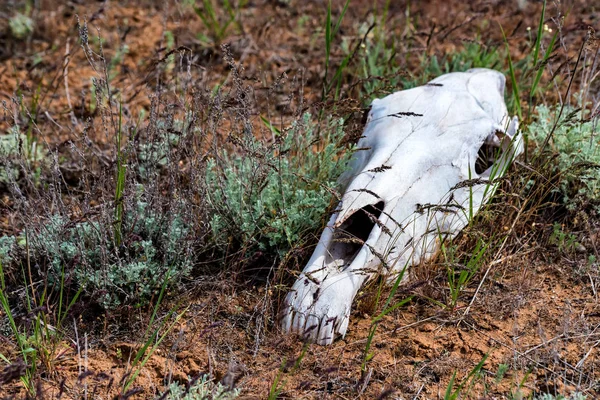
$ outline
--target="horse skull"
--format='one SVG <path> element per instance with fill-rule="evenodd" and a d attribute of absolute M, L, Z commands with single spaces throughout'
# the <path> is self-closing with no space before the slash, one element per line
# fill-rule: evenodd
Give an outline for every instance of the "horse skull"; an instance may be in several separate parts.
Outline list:
<path fill-rule="evenodd" d="M 429 260 L 438 250 L 440 239 L 457 235 L 483 203 L 491 197 L 497 185 L 493 180 L 504 173 L 512 160 L 523 151 L 517 117 L 509 118 L 504 100 L 505 77 L 498 72 L 486 69 L 473 69 L 468 71 L 442 75 L 423 86 L 394 93 L 384 98 L 373 101 L 363 136 L 357 144 L 358 150 L 347 172 L 339 179 L 345 190 L 338 207 L 331 217 L 309 262 L 285 299 L 282 324 L 285 331 L 298 333 L 320 344 L 331 344 L 337 335 L 345 336 L 353 299 L 366 280 L 378 273 L 387 274 L 392 280 L 408 267 Z"/>

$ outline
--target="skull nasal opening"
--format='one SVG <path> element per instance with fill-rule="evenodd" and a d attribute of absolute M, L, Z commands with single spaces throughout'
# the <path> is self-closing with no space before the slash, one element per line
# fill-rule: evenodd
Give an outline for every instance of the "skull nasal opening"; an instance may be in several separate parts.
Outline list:
<path fill-rule="evenodd" d="M 366 206 L 356 211 L 343 222 L 334 232 L 334 239 L 329 249 L 328 256 L 328 261 L 334 262 L 340 267 L 344 267 L 350 265 L 368 238 L 376 224 L 383 211 L 385 203 L 381 201 L 375 204 Z"/>
<path fill-rule="evenodd" d="M 373 205 L 368 205 L 356 211 L 348 218 L 344 222 L 338 229 L 338 233 L 347 237 L 360 240 L 360 241 L 365 242 L 368 238 L 383 210 L 384 202 L 381 201 Z"/>
<path fill-rule="evenodd" d="M 489 169 L 490 169 L 500 156 L 501 152 L 501 143 L 506 135 L 502 132 L 497 131 L 486 138 L 478 151 L 477 158 L 475 165 L 475 173 L 478 175 L 482 175 Z"/>

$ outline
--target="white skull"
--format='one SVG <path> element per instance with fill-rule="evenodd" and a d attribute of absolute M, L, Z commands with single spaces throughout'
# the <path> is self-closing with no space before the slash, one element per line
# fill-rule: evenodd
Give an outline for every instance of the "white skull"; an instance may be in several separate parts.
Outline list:
<path fill-rule="evenodd" d="M 391 281 L 408 267 L 428 260 L 437 252 L 441 238 L 455 237 L 493 192 L 497 184 L 491 182 L 503 174 L 511 162 L 523 149 L 517 117 L 509 118 L 504 100 L 505 77 L 498 72 L 486 69 L 473 69 L 468 71 L 442 75 L 423 86 L 394 93 L 384 98 L 373 101 L 363 136 L 348 171 L 339 179 L 346 188 L 338 208 L 329 221 L 311 258 L 284 302 L 282 325 L 285 331 L 298 333 L 320 344 L 331 344 L 337 335 L 345 336 L 353 300 L 362 285 L 377 273 L 387 274 Z"/>

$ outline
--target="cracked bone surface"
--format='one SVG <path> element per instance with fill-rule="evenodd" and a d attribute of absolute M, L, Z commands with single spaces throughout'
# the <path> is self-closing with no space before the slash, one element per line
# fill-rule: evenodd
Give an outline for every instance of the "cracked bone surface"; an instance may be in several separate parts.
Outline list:
<path fill-rule="evenodd" d="M 345 193 L 330 219 L 310 260 L 286 297 L 282 312 L 282 328 L 288 332 L 295 332 L 316 343 L 329 345 L 337 337 L 346 335 L 353 300 L 361 286 L 378 272 L 387 275 L 388 281 L 407 276 L 406 268 L 431 259 L 438 249 L 440 239 L 455 237 L 485 201 L 489 200 L 498 184 L 493 181 L 504 173 L 513 159 L 523 151 L 517 117 L 509 118 L 504 100 L 505 77 L 498 72 L 486 69 L 473 69 L 466 72 L 445 74 L 420 87 L 397 92 L 373 101 L 364 132 L 350 166 L 340 179 Z"/>

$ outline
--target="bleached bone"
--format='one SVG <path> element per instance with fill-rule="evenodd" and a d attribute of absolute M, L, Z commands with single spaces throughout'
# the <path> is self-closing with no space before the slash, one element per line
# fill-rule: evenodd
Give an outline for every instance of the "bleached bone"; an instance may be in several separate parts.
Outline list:
<path fill-rule="evenodd" d="M 285 331 L 298 333 L 320 344 L 329 344 L 339 335 L 344 336 L 347 330 L 352 302 L 362 284 L 377 273 L 387 274 L 390 282 L 408 267 L 429 260 L 438 250 L 440 240 L 457 235 L 484 202 L 490 198 L 498 185 L 494 179 L 504 174 L 510 163 L 523 149 L 517 117 L 509 118 L 504 100 L 505 77 L 498 72 L 486 69 L 473 69 L 468 71 L 443 75 L 423 86 L 394 93 L 384 98 L 373 101 L 363 136 L 357 144 L 358 149 L 347 172 L 340 178 L 346 189 L 336 211 L 331 217 L 309 262 L 287 296 L 283 307 L 282 326 Z"/>

